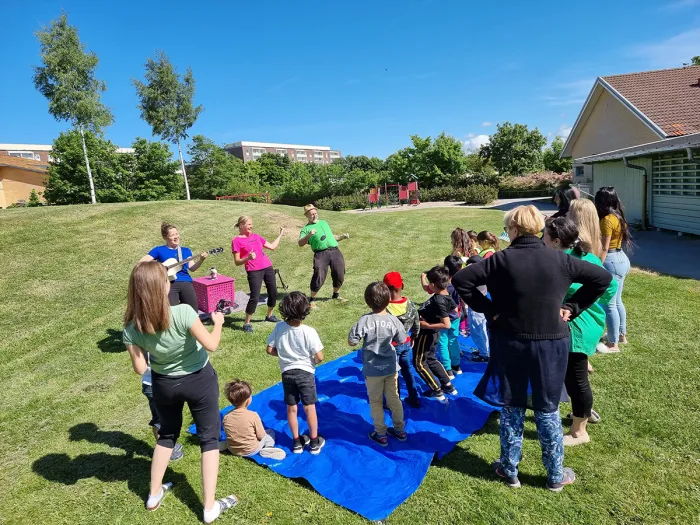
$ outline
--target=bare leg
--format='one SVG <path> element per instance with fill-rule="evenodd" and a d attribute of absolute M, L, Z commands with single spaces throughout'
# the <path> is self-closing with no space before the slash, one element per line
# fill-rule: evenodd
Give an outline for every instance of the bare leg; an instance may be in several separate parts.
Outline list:
<path fill-rule="evenodd" d="M 252 314 L 247 314 L 246 312 L 245 320 L 245 324 L 250 324 L 252 318 Z"/>
<path fill-rule="evenodd" d="M 151 469 L 151 475 L 150 496 L 156 497 L 161 493 L 164 475 L 169 463 L 172 452 L 172 448 L 167 448 L 160 445 L 156 445 L 152 458 Z"/>
<path fill-rule="evenodd" d="M 340 287 L 334 287 L 333 290 L 334 293 L 339 293 L 340 289 Z"/>
<path fill-rule="evenodd" d="M 311 298 L 315 298 L 318 293 L 318 291 L 310 291 L 310 296 Z"/>
<path fill-rule="evenodd" d="M 309 436 L 312 440 L 318 437 L 318 422 L 316 410 L 315 405 L 305 405 L 304 410 L 306 414 L 309 428 Z"/>
<path fill-rule="evenodd" d="M 219 465 L 219 449 L 214 449 L 202 453 L 202 473 L 204 506 L 205 510 L 210 510 L 214 507 Z"/>
<path fill-rule="evenodd" d="M 268 307 L 267 314 L 267 316 L 268 318 L 272 316 L 274 311 L 274 307 Z"/>
<path fill-rule="evenodd" d="M 292 406 L 288 405 L 287 408 L 287 412 L 288 422 L 293 439 L 299 438 L 299 427 L 297 415 L 297 411 L 298 409 L 296 404 Z"/>

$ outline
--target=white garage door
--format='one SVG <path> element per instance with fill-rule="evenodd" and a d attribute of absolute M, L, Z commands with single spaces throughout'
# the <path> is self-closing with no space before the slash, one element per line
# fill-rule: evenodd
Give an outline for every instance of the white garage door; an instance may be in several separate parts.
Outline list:
<path fill-rule="evenodd" d="M 655 227 L 675 231 L 700 235 L 700 166 L 691 161 L 684 155 L 677 154 L 656 159 L 653 162 L 652 187 L 652 223 Z"/>

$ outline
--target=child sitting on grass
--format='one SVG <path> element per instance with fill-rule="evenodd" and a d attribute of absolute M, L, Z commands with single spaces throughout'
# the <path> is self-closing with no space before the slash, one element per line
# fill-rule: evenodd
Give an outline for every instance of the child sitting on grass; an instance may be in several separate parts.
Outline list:
<path fill-rule="evenodd" d="M 405 343 L 407 335 L 401 322 L 394 316 L 387 313 L 390 297 L 389 287 L 381 282 L 374 282 L 367 286 L 364 296 L 366 303 L 373 311 L 362 316 L 349 332 L 348 343 L 352 347 L 363 341 L 362 353 L 363 373 L 368 393 L 371 414 L 374 424 L 374 431 L 369 434 L 371 440 L 383 447 L 388 445 L 387 434 L 401 441 L 406 441 L 406 436 L 403 409 L 398 392 L 398 371 L 397 354 L 392 342 L 398 344 Z M 387 427 L 384 416 L 383 401 L 384 397 L 391 414 L 393 427 Z"/>
<path fill-rule="evenodd" d="M 419 309 L 420 321 L 420 332 L 413 346 L 413 363 L 415 369 L 430 389 L 422 395 L 444 401 L 444 393 L 454 395 L 458 394 L 456 388 L 452 385 L 445 369 L 436 356 L 437 344 L 440 330 L 450 328 L 449 313 L 455 309 L 456 305 L 446 289 L 450 279 L 448 271 L 442 266 L 436 266 L 421 276 L 421 281 L 427 283 L 426 289 L 433 294 Z"/>
<path fill-rule="evenodd" d="M 387 307 L 388 313 L 396 317 L 403 325 L 408 337 L 404 342 L 399 344 L 392 342 L 397 354 L 399 367 L 409 395 L 405 400 L 408 405 L 415 408 L 419 408 L 420 404 L 413 371 L 411 367 L 411 349 L 414 341 L 420 330 L 420 325 L 418 311 L 413 302 L 402 294 L 404 285 L 401 274 L 397 272 L 389 272 L 384 276 L 383 281 L 390 290 L 390 301 Z"/>
<path fill-rule="evenodd" d="M 311 455 L 319 454 L 325 443 L 325 439 L 318 434 L 318 422 L 315 404 L 317 400 L 315 380 L 315 365 L 323 360 L 323 346 L 315 329 L 302 323 L 310 311 L 310 304 L 306 296 L 298 291 L 293 291 L 282 300 L 279 307 L 284 322 L 277 323 L 268 339 L 266 352 L 270 355 L 278 356 L 282 377 L 284 400 L 287 405 L 288 424 L 294 440 L 293 449 L 294 454 L 301 454 L 308 444 Z M 301 402 L 305 411 L 309 429 L 309 436 L 299 434 L 298 411 L 298 403 Z"/>
<path fill-rule="evenodd" d="M 227 448 L 232 454 L 245 457 L 250 457 L 258 454 L 262 457 L 282 460 L 287 456 L 283 449 L 275 448 L 275 434 L 273 430 L 264 428 L 258 413 L 247 409 L 252 401 L 252 389 L 249 383 L 235 379 L 224 386 L 225 396 L 235 408 L 223 417 L 223 425 L 226 436 Z"/>

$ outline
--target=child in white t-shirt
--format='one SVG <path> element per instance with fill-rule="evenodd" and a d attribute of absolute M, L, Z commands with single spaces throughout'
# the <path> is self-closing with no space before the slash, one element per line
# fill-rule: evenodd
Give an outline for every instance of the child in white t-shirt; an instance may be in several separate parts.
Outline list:
<path fill-rule="evenodd" d="M 308 443 L 311 454 L 319 454 L 325 443 L 325 439 L 318 435 L 318 422 L 315 405 L 317 401 L 315 378 L 315 365 L 323 360 L 323 346 L 315 329 L 302 323 L 310 310 L 310 303 L 303 293 L 294 290 L 281 301 L 279 308 L 284 321 L 276 324 L 267 342 L 267 354 L 279 357 L 285 403 L 287 407 L 288 424 L 294 440 L 293 453 L 301 454 Z M 305 412 L 309 428 L 309 436 L 299 434 L 298 413 L 298 404 L 301 400 Z"/>

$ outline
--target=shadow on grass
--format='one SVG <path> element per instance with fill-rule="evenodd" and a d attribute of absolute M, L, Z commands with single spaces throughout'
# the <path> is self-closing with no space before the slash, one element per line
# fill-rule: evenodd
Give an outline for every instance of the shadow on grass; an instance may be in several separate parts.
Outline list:
<path fill-rule="evenodd" d="M 127 454 L 121 455 L 100 452 L 80 455 L 71 459 L 66 453 L 50 453 L 36 460 L 32 465 L 33 471 L 48 480 L 66 485 L 74 485 L 81 479 L 96 478 L 103 482 L 126 482 L 130 490 L 139 497 L 145 499 L 149 491 L 152 446 L 121 431 L 101 431 L 94 423 L 83 423 L 70 428 L 69 433 L 70 441 L 87 441 L 121 449 Z M 201 501 L 183 474 L 175 472 L 168 468 L 163 479 L 174 484 L 173 494 L 199 518 L 203 511 Z"/>
<path fill-rule="evenodd" d="M 126 348 L 122 340 L 122 330 L 107 329 L 107 335 L 97 343 L 98 348 L 105 353 L 118 353 L 126 351 Z"/>

